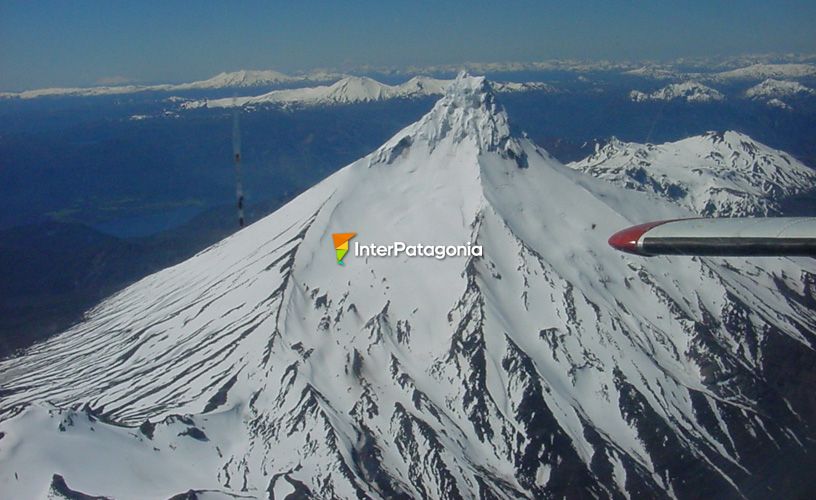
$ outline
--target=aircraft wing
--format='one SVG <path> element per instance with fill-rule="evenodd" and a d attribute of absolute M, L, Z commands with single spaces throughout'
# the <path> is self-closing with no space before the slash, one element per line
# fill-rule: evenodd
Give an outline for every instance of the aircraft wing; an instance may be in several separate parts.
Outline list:
<path fill-rule="evenodd" d="M 816 257 L 816 217 L 770 217 L 766 218 L 697 218 L 650 222 L 621 230 L 610 237 L 608 242 L 614 249 L 643 256 L 666 255 L 737 256 L 805 256 Z"/>

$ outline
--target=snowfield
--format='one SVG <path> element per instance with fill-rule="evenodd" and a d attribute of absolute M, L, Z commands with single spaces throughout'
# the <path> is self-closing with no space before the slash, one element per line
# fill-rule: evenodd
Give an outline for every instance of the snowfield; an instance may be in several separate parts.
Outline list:
<path fill-rule="evenodd" d="M 570 167 L 629 189 L 647 192 L 682 206 L 694 213 L 706 216 L 764 216 L 781 215 L 779 202 L 785 198 L 812 191 L 816 183 L 816 172 L 784 152 L 771 148 L 738 131 L 714 132 L 660 145 L 628 143 L 614 139 L 586 159 L 571 163 Z"/>
<path fill-rule="evenodd" d="M 287 494 L 325 498 L 527 498 L 572 497 L 628 498 L 776 496 L 813 466 L 813 409 L 797 367 L 813 366 L 816 324 L 816 263 L 803 259 L 638 258 L 613 251 L 605 241 L 615 230 L 646 220 L 696 215 L 696 205 L 566 167 L 512 129 L 487 80 L 462 74 L 429 113 L 371 153 L 324 180 L 276 212 L 180 264 L 145 278 L 90 310 L 82 323 L 0 364 L 0 497 L 9 499 L 54 497 L 68 491 L 126 499 L 165 498 L 189 492 L 204 498 L 281 498 Z M 481 244 L 485 256 L 471 259 L 346 258 L 345 267 L 336 264 L 331 233 L 353 231 L 361 244 L 418 241 L 427 244 Z M 726 156 L 720 168 L 734 173 L 710 176 L 706 182 L 736 182 L 746 174 Z M 707 139 L 693 139 L 688 157 L 721 150 Z M 728 198 L 714 198 L 714 215 L 734 209 Z M 797 164 L 774 165 L 793 177 L 801 174 Z"/>

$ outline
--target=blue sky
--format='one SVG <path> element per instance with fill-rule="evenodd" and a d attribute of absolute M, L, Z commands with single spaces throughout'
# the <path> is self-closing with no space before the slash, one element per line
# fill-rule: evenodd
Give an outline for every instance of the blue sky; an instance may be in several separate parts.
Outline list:
<path fill-rule="evenodd" d="M 11 90 L 49 86 L 86 85 L 116 77 L 143 83 L 184 81 L 208 77 L 220 71 L 251 68 L 291 71 L 323 67 L 348 67 L 362 65 L 417 65 L 487 61 L 524 61 L 572 57 L 591 59 L 665 59 L 673 57 L 778 52 L 816 52 L 816 2 L 810 1 L 628 1 L 537 2 L 529 1 L 416 1 L 410 2 L 360 1 L 315 2 L 306 0 L 285 2 L 227 1 L 0 1 L 0 89 Z"/>

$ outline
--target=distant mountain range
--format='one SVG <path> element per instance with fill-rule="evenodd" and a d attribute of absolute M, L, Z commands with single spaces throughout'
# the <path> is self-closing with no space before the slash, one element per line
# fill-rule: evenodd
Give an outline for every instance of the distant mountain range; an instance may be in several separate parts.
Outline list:
<path fill-rule="evenodd" d="M 409 67 L 400 69 L 366 67 L 351 71 L 356 74 L 427 75 L 449 75 L 462 69 L 482 73 L 542 72 L 607 73 L 654 79 L 717 81 L 747 81 L 769 79 L 801 79 L 816 78 L 816 59 L 808 56 L 769 56 L 765 57 L 740 57 L 723 60 L 713 59 L 685 59 L 664 63 L 657 63 L 573 60 L 569 59 L 528 62 L 463 63 L 459 64 Z M 46 88 L 16 92 L 0 92 L 0 99 L 31 99 L 43 97 L 72 96 L 78 97 L 127 94 L 143 92 L 169 92 L 199 90 L 237 89 L 286 85 L 325 83 L 335 82 L 349 75 L 345 72 L 320 70 L 294 75 L 290 75 L 271 70 L 242 70 L 231 72 L 224 72 L 205 80 L 174 84 L 141 85 L 137 84 L 96 86 L 90 87 Z"/>
<path fill-rule="evenodd" d="M 681 65 L 663 64 L 649 64 L 625 71 L 626 75 L 657 79 L 696 79 L 706 81 L 742 81 L 761 80 L 770 78 L 787 79 L 812 78 L 816 77 L 816 64 L 812 63 L 755 63 L 722 71 L 716 68 L 696 68 L 692 70 L 682 69 Z"/>
<path fill-rule="evenodd" d="M 293 76 L 270 70 L 241 70 L 234 72 L 223 72 L 209 79 L 178 84 L 134 85 L 100 86 L 94 87 L 68 88 L 48 88 L 16 92 L 6 92 L 0 93 L 0 98 L 7 98 L 32 99 L 42 97 L 73 96 L 77 97 L 128 94 L 143 92 L 165 92 L 238 88 L 250 88 L 302 82 L 309 83 L 334 81 L 346 75 L 322 71 Z"/>
<path fill-rule="evenodd" d="M 249 107 L 261 105 L 298 106 L 310 106 L 344 104 L 379 101 L 401 98 L 412 98 L 435 95 L 443 95 L 446 88 L 454 81 L 419 76 L 397 85 L 388 85 L 367 77 L 348 76 L 331 85 L 279 90 L 274 90 L 260 96 L 187 101 L 181 103 L 180 109 L 239 107 Z M 542 82 L 496 82 L 493 89 L 498 92 L 540 91 L 557 92 L 554 87 Z"/>
<path fill-rule="evenodd" d="M 629 98 L 635 102 L 660 101 L 670 101 L 679 100 L 691 103 L 707 103 L 721 101 L 727 99 L 723 93 L 709 86 L 694 80 L 689 80 L 676 83 L 671 83 L 653 92 L 649 93 L 633 89 L 629 94 Z M 768 78 L 749 88 L 737 96 L 763 102 L 770 106 L 785 109 L 793 109 L 788 103 L 781 98 L 799 99 L 816 95 L 816 91 L 811 88 L 797 81 Z M 676 74 L 670 77 L 668 72 L 663 73 L 665 70 L 640 68 L 627 74 L 637 74 L 655 79 L 675 78 Z M 756 76 L 759 78 L 766 73 L 759 71 Z M 716 80 L 714 77 L 708 80 Z"/>

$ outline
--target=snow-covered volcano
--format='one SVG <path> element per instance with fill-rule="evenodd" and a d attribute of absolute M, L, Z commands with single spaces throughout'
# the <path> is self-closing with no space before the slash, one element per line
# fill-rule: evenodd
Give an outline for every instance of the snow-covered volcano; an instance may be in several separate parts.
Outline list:
<path fill-rule="evenodd" d="M 812 466 L 814 406 L 811 387 L 816 317 L 816 264 L 790 259 L 642 259 L 617 253 L 605 244 L 610 232 L 644 219 L 688 215 L 688 209 L 610 184 L 564 166 L 512 129 L 485 79 L 461 75 L 429 113 L 368 156 L 334 174 L 275 213 L 180 264 L 146 278 L 103 302 L 74 328 L 0 364 L 0 497 L 29 498 L 67 491 L 124 498 L 164 498 L 190 491 L 217 497 L 283 498 L 287 493 L 321 498 L 384 497 L 442 498 L 767 496 L 786 490 Z M 348 257 L 338 267 L 331 234 L 356 231 L 358 243 L 479 244 L 484 256 L 467 258 Z"/>

